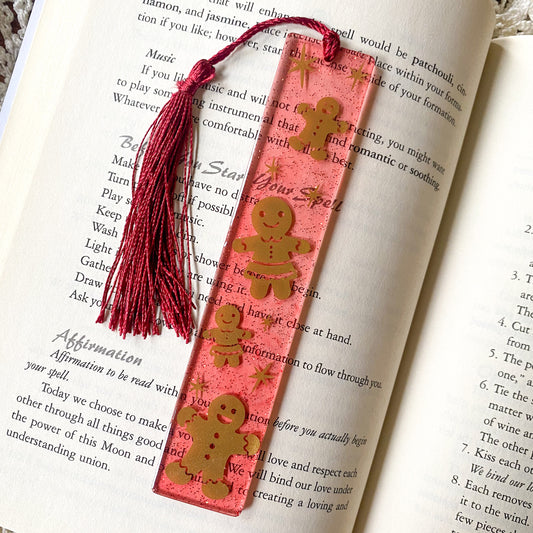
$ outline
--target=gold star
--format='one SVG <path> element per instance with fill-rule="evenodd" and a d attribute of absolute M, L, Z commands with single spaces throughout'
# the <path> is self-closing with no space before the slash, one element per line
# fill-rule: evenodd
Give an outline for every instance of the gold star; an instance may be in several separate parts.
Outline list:
<path fill-rule="evenodd" d="M 198 400 L 198 397 L 203 398 L 203 393 L 206 388 L 206 382 L 202 381 L 200 381 L 200 377 L 198 376 L 197 375 L 196 381 L 191 381 L 190 387 L 189 391 L 195 391 L 196 393 L 196 397 Z"/>
<path fill-rule="evenodd" d="M 322 193 L 319 189 L 320 186 L 316 186 L 315 188 L 308 191 L 308 192 L 304 193 L 304 196 L 306 196 L 308 200 L 308 207 L 310 206 L 312 202 L 317 202 L 320 197 L 321 199 Z"/>
<path fill-rule="evenodd" d="M 266 367 L 262 369 L 259 367 L 255 367 L 256 372 L 248 377 L 255 379 L 256 381 L 253 387 L 251 393 L 257 388 L 263 383 L 267 383 L 269 379 L 273 379 L 275 376 L 268 373 L 273 363 L 269 363 Z"/>
<path fill-rule="evenodd" d="M 264 327 L 264 331 L 266 331 L 270 329 L 274 323 L 274 321 L 271 315 L 267 315 L 262 321 L 263 327 Z"/>
<path fill-rule="evenodd" d="M 363 72 L 362 69 L 362 64 L 357 70 L 352 68 L 351 71 L 351 75 L 348 76 L 349 79 L 353 79 L 353 83 L 351 89 L 353 90 L 357 82 L 366 80 L 368 77 L 368 73 Z"/>
<path fill-rule="evenodd" d="M 267 173 L 269 173 L 270 174 L 272 179 L 276 181 L 279 170 L 279 166 L 276 161 L 274 157 L 271 163 L 266 165 L 267 169 Z"/>
<path fill-rule="evenodd" d="M 300 58 L 290 58 L 294 65 L 289 71 L 289 73 L 297 71 L 301 72 L 300 73 L 300 79 L 301 87 L 304 87 L 305 76 L 306 72 L 309 72 L 315 70 L 311 63 L 316 62 L 316 58 L 312 57 L 308 59 L 306 55 L 305 43 L 302 47 L 302 50 Z"/>

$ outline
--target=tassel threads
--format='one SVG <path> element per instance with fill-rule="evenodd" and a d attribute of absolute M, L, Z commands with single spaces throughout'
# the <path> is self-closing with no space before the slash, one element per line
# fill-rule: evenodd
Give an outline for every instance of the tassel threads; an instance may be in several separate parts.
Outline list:
<path fill-rule="evenodd" d="M 195 64 L 188 78 L 178 83 L 178 90 L 164 106 L 148 132 L 150 136 L 139 175 L 137 187 L 134 187 L 130 212 L 127 218 L 121 243 L 104 289 L 101 309 L 97 322 L 102 324 L 105 320 L 106 310 L 115 294 L 109 318 L 109 327 L 125 337 L 127 333 L 140 334 L 144 337 L 159 333 L 157 307 L 159 303 L 164 323 L 189 342 L 192 325 L 192 302 L 188 291 L 190 274 L 189 261 L 189 242 L 187 210 L 189 183 L 191 177 L 193 140 L 192 129 L 192 99 L 198 87 L 212 80 L 216 71 L 208 61 L 202 60 Z M 183 199 L 182 210 L 175 225 L 173 196 L 178 164 L 184 160 Z"/>

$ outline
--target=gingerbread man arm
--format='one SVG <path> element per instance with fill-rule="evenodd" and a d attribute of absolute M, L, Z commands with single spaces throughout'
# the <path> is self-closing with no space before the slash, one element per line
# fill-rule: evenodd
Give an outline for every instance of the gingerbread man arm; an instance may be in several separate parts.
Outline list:
<path fill-rule="evenodd" d="M 311 107 L 309 104 L 305 103 L 300 103 L 299 105 L 298 103 L 297 110 L 296 108 L 297 113 L 302 114 L 302 115 L 308 111 Z"/>
<path fill-rule="evenodd" d="M 183 408 L 179 411 L 177 415 L 176 420 L 179 426 L 184 426 L 188 423 L 192 421 L 195 416 L 199 414 L 197 412 L 192 406 L 188 406 Z"/>
<path fill-rule="evenodd" d="M 245 435 L 244 439 L 245 437 L 246 444 L 244 447 L 245 452 L 249 455 L 253 455 L 258 452 L 260 446 L 260 442 L 259 438 L 255 435 L 250 433 L 250 434 Z"/>
<path fill-rule="evenodd" d="M 202 334 L 203 339 L 204 339 L 208 340 L 213 338 L 215 329 L 208 329 L 210 330 L 205 330 Z"/>
<path fill-rule="evenodd" d="M 255 236 L 248 236 L 250 237 L 236 238 L 232 243 L 232 247 L 235 252 L 240 253 L 248 252 L 254 250 L 254 243 L 258 238 Z"/>
<path fill-rule="evenodd" d="M 299 239 L 296 241 L 298 241 L 295 247 L 295 251 L 299 254 L 303 254 L 307 253 L 311 250 L 311 246 L 310 242 L 303 239 Z"/>
<path fill-rule="evenodd" d="M 253 332 L 249 330 L 238 329 L 237 332 L 239 336 L 239 339 L 249 339 L 253 336 Z"/>
<path fill-rule="evenodd" d="M 253 455 L 259 450 L 260 442 L 259 438 L 253 434 L 236 433 L 231 443 L 229 451 L 229 455 Z"/>
<path fill-rule="evenodd" d="M 349 123 L 345 121 L 337 121 L 337 132 L 342 133 L 346 132 L 347 131 L 349 127 Z"/>

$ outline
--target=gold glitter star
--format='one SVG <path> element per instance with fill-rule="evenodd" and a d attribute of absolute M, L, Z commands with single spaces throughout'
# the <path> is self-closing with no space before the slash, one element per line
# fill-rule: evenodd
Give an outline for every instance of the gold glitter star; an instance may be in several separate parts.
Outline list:
<path fill-rule="evenodd" d="M 251 393 L 262 384 L 267 382 L 275 377 L 274 375 L 268 373 L 273 363 L 269 363 L 266 367 L 262 369 L 259 367 L 255 367 L 256 372 L 248 377 L 255 379 L 256 381 L 252 389 Z"/>
<path fill-rule="evenodd" d="M 306 58 L 306 47 L 305 43 L 302 47 L 302 50 L 300 58 L 290 58 L 294 65 L 289 71 L 289 73 L 297 71 L 301 72 L 300 73 L 300 79 L 301 87 L 304 88 L 305 74 L 316 69 L 311 65 L 317 60 L 314 57 Z"/>
<path fill-rule="evenodd" d="M 267 169 L 267 173 L 269 173 L 272 179 L 276 181 L 277 177 L 279 170 L 279 166 L 275 159 L 276 158 L 273 158 L 271 163 L 266 165 Z"/>
<path fill-rule="evenodd" d="M 264 327 L 264 331 L 266 331 L 270 329 L 274 323 L 274 321 L 271 315 L 267 315 L 262 321 L 263 327 Z"/>
<path fill-rule="evenodd" d="M 198 376 L 197 375 L 196 381 L 191 381 L 190 387 L 189 391 L 195 391 L 196 393 L 196 397 L 198 400 L 198 397 L 203 398 L 203 392 L 205 391 L 206 387 L 206 382 L 202 381 L 200 381 L 200 377 Z"/>
<path fill-rule="evenodd" d="M 310 206 L 312 202 L 317 202 L 320 197 L 321 199 L 322 193 L 319 189 L 320 186 L 316 186 L 315 188 L 308 191 L 308 192 L 304 193 L 304 196 L 306 196 L 308 200 L 308 207 Z"/>
<path fill-rule="evenodd" d="M 353 79 L 353 83 L 351 89 L 353 90 L 357 82 L 366 80 L 368 77 L 368 73 L 363 72 L 362 69 L 362 64 L 357 70 L 352 68 L 351 71 L 351 75 L 348 76 L 349 79 Z"/>

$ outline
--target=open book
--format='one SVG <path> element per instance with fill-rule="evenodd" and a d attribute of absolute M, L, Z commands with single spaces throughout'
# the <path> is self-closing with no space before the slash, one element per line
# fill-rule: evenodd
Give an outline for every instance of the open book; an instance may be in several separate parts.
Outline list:
<path fill-rule="evenodd" d="M 532 259 L 531 177 L 533 165 L 530 147 L 531 40 L 500 41 L 489 48 L 493 17 L 490 1 L 337 2 L 211 0 L 200 2 L 47 0 L 0 147 L 1 280 L 0 403 L 0 524 L 19 533 L 39 531 L 285 531 L 382 533 L 389 531 L 526 532 L 532 527 L 533 363 L 530 354 Z M 175 84 L 199 58 L 210 56 L 254 22 L 283 14 L 312 16 L 339 30 L 343 45 L 377 57 L 370 105 L 357 130 L 342 195 L 342 207 L 334 216 L 308 296 L 274 413 L 269 421 L 245 509 L 236 519 L 154 495 L 151 489 L 191 348 L 168 331 L 154 338 L 123 338 L 95 322 L 104 281 L 118 245 L 131 194 L 131 173 L 137 144 Z M 258 36 L 219 68 L 216 80 L 196 99 L 195 115 L 199 124 L 195 175 L 192 244 L 198 281 L 193 288 L 195 295 L 207 296 L 255 141 L 237 132 L 256 131 L 286 32 L 301 29 L 280 27 Z M 486 70 L 466 143 L 461 151 L 484 65 Z M 460 165 L 443 226 L 439 229 L 458 160 Z M 197 298 L 197 318 L 203 310 L 202 297 Z"/>

